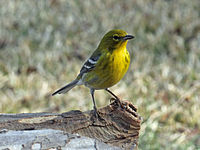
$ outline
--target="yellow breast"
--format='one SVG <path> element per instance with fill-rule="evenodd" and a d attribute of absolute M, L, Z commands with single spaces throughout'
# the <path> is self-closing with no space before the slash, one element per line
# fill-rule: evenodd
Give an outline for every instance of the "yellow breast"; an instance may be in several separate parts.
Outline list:
<path fill-rule="evenodd" d="M 115 50 L 112 52 L 106 53 L 104 57 L 103 56 L 96 65 L 96 67 L 92 71 L 87 73 L 84 78 L 85 84 L 87 86 L 91 88 L 98 89 L 103 89 L 108 88 L 114 85 L 121 80 L 127 71 L 130 63 L 130 58 L 129 53 L 126 48 L 127 47 L 123 47 L 123 49 Z"/>

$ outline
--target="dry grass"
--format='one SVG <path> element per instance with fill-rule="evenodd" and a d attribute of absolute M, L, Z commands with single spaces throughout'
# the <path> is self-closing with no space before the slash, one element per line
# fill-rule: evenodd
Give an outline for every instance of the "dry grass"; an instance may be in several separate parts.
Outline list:
<path fill-rule="evenodd" d="M 126 1 L 115 0 L 103 1 L 98 0 L 92 1 L 69 1 L 61 0 L 39 1 L 10 1 L 2 0 L 0 3 L 0 90 L 0 112 L 7 113 L 38 112 L 44 111 L 57 112 L 68 111 L 74 109 L 79 109 L 84 111 L 92 108 L 92 103 L 88 88 L 81 87 L 77 87 L 65 95 L 51 97 L 50 95 L 54 90 L 71 81 L 77 74 L 84 60 L 93 52 L 102 36 L 109 30 L 115 28 L 121 28 L 137 37 L 134 41 L 129 42 L 128 47 L 131 53 L 132 61 L 129 71 L 123 80 L 118 84 L 110 89 L 115 93 L 124 99 L 132 101 L 138 108 L 144 120 L 140 138 L 140 149 L 167 149 L 183 149 L 187 150 L 200 149 L 200 47 L 200 0 L 168 0 L 164 1 L 158 0 L 149 0 L 148 2 L 144 0 Z M 109 95 L 102 91 L 97 91 L 95 94 L 97 100 L 98 108 L 108 104 Z"/>

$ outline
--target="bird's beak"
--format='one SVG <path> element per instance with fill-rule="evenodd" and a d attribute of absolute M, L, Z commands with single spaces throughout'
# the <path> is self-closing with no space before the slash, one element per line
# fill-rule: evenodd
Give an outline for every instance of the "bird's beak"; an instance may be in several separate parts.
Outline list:
<path fill-rule="evenodd" d="M 131 35 L 127 35 L 123 37 L 123 40 L 129 40 L 135 38 L 135 37 Z"/>

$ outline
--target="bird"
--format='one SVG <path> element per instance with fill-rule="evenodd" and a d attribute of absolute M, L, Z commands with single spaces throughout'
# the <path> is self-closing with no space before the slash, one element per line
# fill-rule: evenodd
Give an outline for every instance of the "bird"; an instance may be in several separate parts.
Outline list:
<path fill-rule="evenodd" d="M 119 29 L 114 29 L 109 31 L 104 35 L 95 51 L 92 54 L 85 62 L 80 70 L 80 72 L 74 80 L 68 84 L 59 89 L 55 91 L 52 95 L 53 96 L 57 94 L 62 94 L 67 92 L 73 88 L 78 85 L 83 85 L 89 88 L 93 103 L 94 115 L 98 115 L 97 109 L 95 101 L 94 94 L 95 90 L 105 90 L 109 93 L 114 97 L 116 101 L 120 101 L 118 97 L 111 91 L 108 89 L 117 83 L 123 78 L 127 71 L 129 67 L 130 61 L 130 56 L 128 51 L 126 47 L 127 45 L 128 40 L 132 40 L 135 36 L 127 34 L 127 32 L 123 30 Z"/>

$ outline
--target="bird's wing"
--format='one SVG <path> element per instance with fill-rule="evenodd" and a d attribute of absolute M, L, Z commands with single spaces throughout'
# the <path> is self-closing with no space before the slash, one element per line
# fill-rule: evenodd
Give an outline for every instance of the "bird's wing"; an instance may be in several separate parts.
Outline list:
<path fill-rule="evenodd" d="M 82 76 L 83 74 L 88 72 L 94 69 L 92 68 L 95 68 L 95 66 L 99 59 L 101 55 L 101 54 L 102 53 L 98 52 L 95 51 L 89 59 L 85 62 L 80 71 L 80 75 Z"/>

